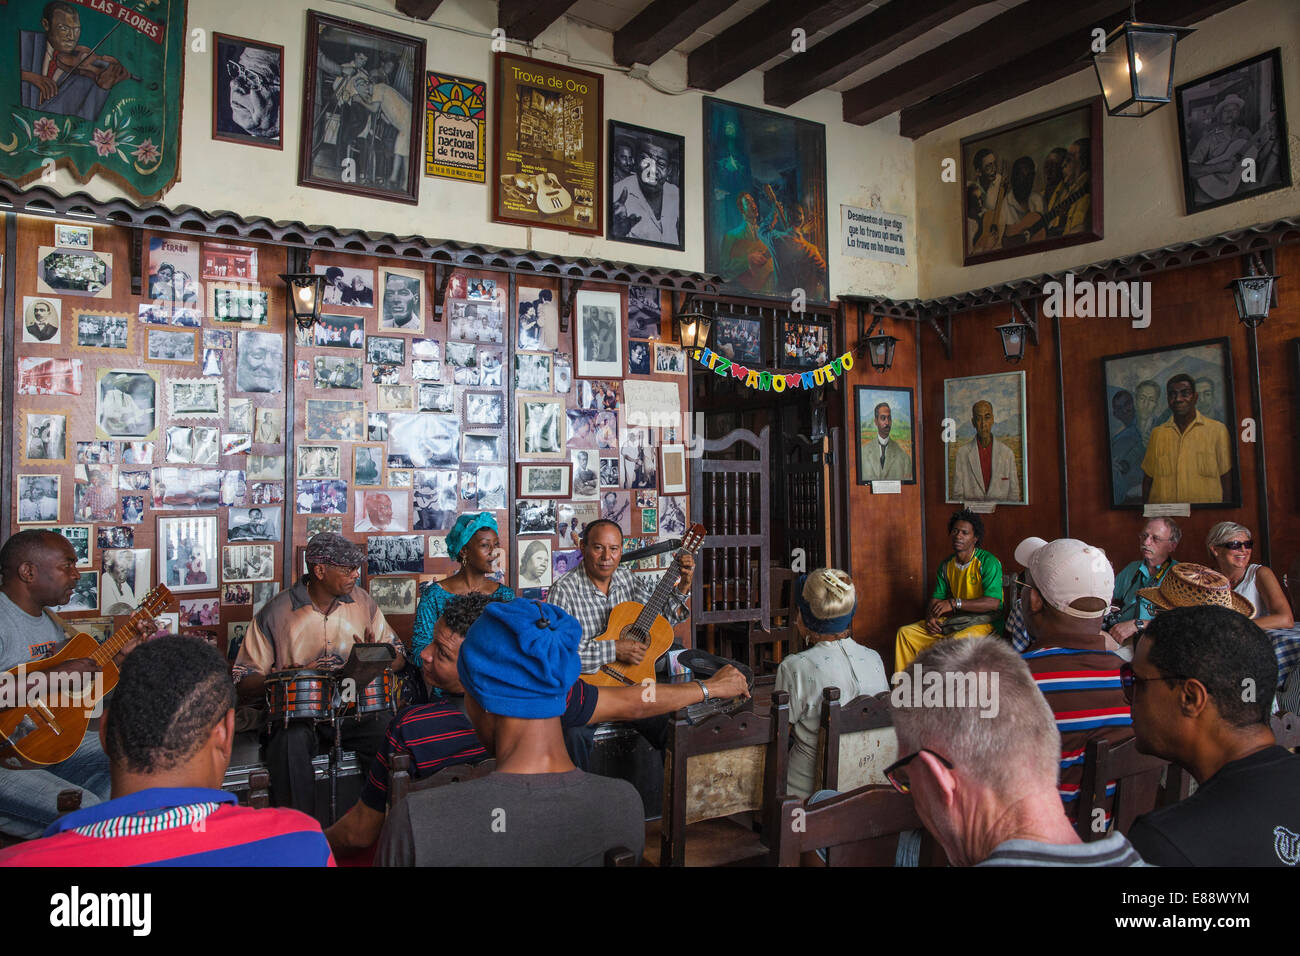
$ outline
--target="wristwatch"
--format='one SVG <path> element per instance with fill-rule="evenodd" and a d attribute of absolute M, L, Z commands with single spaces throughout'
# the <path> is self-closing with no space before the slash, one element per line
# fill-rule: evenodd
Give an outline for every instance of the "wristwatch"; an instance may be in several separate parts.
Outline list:
<path fill-rule="evenodd" d="M 962 599 L 956 597 L 953 602 L 955 610 L 960 611 L 962 607 Z"/>
<path fill-rule="evenodd" d="M 695 681 L 699 686 L 703 693 L 703 698 L 702 702 L 707 702 L 710 698 L 710 694 L 708 689 L 704 682 L 700 680 Z"/>
<path fill-rule="evenodd" d="M 1142 619 L 1137 619 L 1135 623 L 1135 633 L 1141 633 L 1145 628 L 1147 621 Z"/>

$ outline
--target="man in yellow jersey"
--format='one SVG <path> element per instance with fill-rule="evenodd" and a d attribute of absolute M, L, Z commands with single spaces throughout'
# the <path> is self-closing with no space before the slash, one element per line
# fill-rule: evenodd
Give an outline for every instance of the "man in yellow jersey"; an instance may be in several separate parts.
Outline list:
<path fill-rule="evenodd" d="M 943 561 L 938 568 L 936 588 L 927 604 L 925 620 L 901 627 L 896 634 L 894 672 L 905 670 L 924 649 L 940 639 L 975 637 L 1000 632 L 1003 624 L 1002 603 L 1003 593 L 1001 564 L 998 558 L 978 547 L 984 536 L 983 522 L 978 515 L 964 509 L 953 514 L 948 523 L 948 530 L 954 553 Z M 993 615 L 992 619 L 956 628 L 945 634 L 945 620 L 954 615 Z"/>

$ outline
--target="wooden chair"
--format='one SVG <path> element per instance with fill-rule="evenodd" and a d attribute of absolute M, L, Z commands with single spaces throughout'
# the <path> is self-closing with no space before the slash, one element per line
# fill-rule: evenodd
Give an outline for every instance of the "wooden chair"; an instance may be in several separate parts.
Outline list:
<path fill-rule="evenodd" d="M 257 770 L 250 773 L 249 778 L 248 806 L 258 809 L 263 809 L 270 806 L 269 782 L 269 772 L 265 770 Z"/>
<path fill-rule="evenodd" d="M 489 758 L 476 764 L 461 764 L 445 767 L 428 777 L 413 779 L 410 774 L 410 758 L 408 754 L 394 754 L 391 759 L 388 793 L 388 808 L 389 812 L 409 793 L 470 780 L 485 776 L 493 771 L 496 765 L 495 759 Z"/>
<path fill-rule="evenodd" d="M 1300 748 L 1300 715 L 1289 713 L 1281 713 L 1272 716 L 1271 725 L 1277 744 L 1289 750 Z"/>
<path fill-rule="evenodd" d="M 730 715 L 717 715 L 693 726 L 686 721 L 684 710 L 674 715 L 665 756 L 665 779 L 659 865 L 685 866 L 688 826 L 751 811 L 760 812 L 765 834 L 774 826 L 777 799 L 785 781 L 790 731 L 788 693 L 774 692 L 767 716 L 746 709 Z M 692 861 L 704 865 L 721 865 L 764 854 L 752 832 L 737 826 L 724 828 L 715 859 Z"/>
<path fill-rule="evenodd" d="M 796 575 L 792 570 L 773 566 L 769 571 L 770 596 L 769 627 L 765 629 L 757 622 L 749 622 L 746 633 L 748 652 L 747 660 L 756 674 L 760 669 L 759 650 L 771 644 L 773 664 L 778 666 L 785 652 L 796 653 L 799 649 L 795 626 L 795 604 L 793 590 Z"/>
<path fill-rule="evenodd" d="M 635 867 L 637 863 L 637 855 L 625 846 L 617 846 L 606 851 L 604 858 L 604 867 Z"/>
<path fill-rule="evenodd" d="M 1107 831 L 1093 826 L 1095 811 L 1105 809 L 1107 783 L 1113 780 L 1116 784 L 1111 813 L 1113 826 L 1118 832 L 1126 834 L 1137 817 L 1161 806 L 1167 805 L 1186 795 L 1186 778 L 1162 758 L 1138 753 L 1135 737 L 1115 746 L 1105 739 L 1090 741 L 1086 747 L 1082 781 L 1079 792 L 1076 831 L 1083 842 L 1092 842 L 1104 838 Z M 1168 767 L 1167 782 L 1162 792 L 1161 777 Z"/>
<path fill-rule="evenodd" d="M 905 831 L 924 827 L 910 797 L 887 785 L 864 787 L 834 796 L 808 807 L 799 797 L 782 796 L 778 809 L 776 826 L 769 843 L 768 864 L 774 866 L 799 866 L 804 855 L 826 847 L 826 866 L 894 866 L 899 835 Z"/>
<path fill-rule="evenodd" d="M 893 726 L 889 690 L 876 695 L 862 695 L 841 706 L 839 687 L 824 688 L 819 739 L 818 789 L 829 789 L 844 792 L 871 785 L 889 785 L 883 774 L 884 769 L 898 758 L 897 738 Z"/>

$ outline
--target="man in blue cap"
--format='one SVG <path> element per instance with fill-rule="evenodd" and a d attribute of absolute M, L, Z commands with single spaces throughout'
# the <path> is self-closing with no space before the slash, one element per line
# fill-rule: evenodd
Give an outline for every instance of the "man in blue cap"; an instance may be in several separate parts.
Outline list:
<path fill-rule="evenodd" d="M 569 689 L 578 678 L 580 626 L 572 616 L 541 602 L 520 599 L 489 604 L 467 633 L 459 654 L 458 673 L 465 692 L 466 712 L 483 747 L 497 758 L 497 770 L 488 776 L 457 785 L 416 792 L 392 809 L 380 840 L 375 864 L 385 866 L 529 865 L 540 866 L 601 865 L 606 850 L 622 846 L 640 855 L 644 841 L 643 805 L 637 791 L 626 781 L 586 774 L 575 768 L 566 749 L 561 723 Z"/>

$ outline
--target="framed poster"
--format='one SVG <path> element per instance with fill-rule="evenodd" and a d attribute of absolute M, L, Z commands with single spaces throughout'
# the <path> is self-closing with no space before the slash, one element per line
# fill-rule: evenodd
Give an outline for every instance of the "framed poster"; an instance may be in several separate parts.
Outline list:
<path fill-rule="evenodd" d="M 685 137 L 611 120 L 609 124 L 609 218 L 606 237 L 613 240 L 680 250 L 684 249 L 684 195 L 683 176 L 685 149 Z"/>
<path fill-rule="evenodd" d="M 622 360 L 622 298 L 619 292 L 584 291 L 576 293 L 574 310 L 576 326 L 577 373 L 579 377 L 621 378 L 623 373 Z"/>
<path fill-rule="evenodd" d="M 570 496 L 572 463 L 538 465 L 519 463 L 517 467 L 517 484 L 519 498 L 564 499 Z"/>
<path fill-rule="evenodd" d="M 283 103 L 281 98 L 284 50 L 281 46 L 214 32 L 212 139 L 282 150 Z"/>
<path fill-rule="evenodd" d="M 830 322 L 801 317 L 797 319 L 782 319 L 780 330 L 780 347 L 777 355 L 778 365 L 782 367 L 808 369 L 824 365 L 829 361 L 832 345 L 832 328 Z"/>
<path fill-rule="evenodd" d="M 962 194 L 963 249 L 965 265 L 1025 255 L 1103 239 L 1103 206 L 1102 99 L 1098 97 L 966 138 L 961 141 L 961 171 L 967 182 Z"/>
<path fill-rule="evenodd" d="M 218 554 L 218 517 L 211 516 L 158 517 L 157 544 L 159 580 L 175 592 L 210 590 L 216 587 L 215 570 Z"/>
<path fill-rule="evenodd" d="M 1195 507 L 1241 507 L 1237 449 L 1229 423 L 1237 422 L 1233 398 L 1230 345 L 1227 337 L 1174 346 L 1136 351 L 1102 358 L 1111 478 L 1111 503 L 1113 508 L 1140 507 L 1145 503 L 1188 503 Z M 1179 425 L 1187 425 L 1180 437 Z"/>
<path fill-rule="evenodd" d="M 97 298 L 111 298 L 113 273 L 112 254 L 104 252 L 83 251 L 41 246 L 38 250 L 37 292 L 59 295 L 73 295 Z"/>
<path fill-rule="evenodd" d="M 719 315 L 714 318 L 712 350 L 735 363 L 746 365 L 762 365 L 763 359 L 762 319 L 738 315 Z"/>
<path fill-rule="evenodd" d="M 1191 214 L 1256 195 L 1290 187 L 1292 183 L 1288 142 L 1280 48 L 1275 49 L 1177 87 L 1175 94 L 1178 116 L 1181 162 L 1186 214 Z"/>
<path fill-rule="evenodd" d="M 949 503 L 986 502 L 1001 504 L 1028 504 L 1027 447 L 1027 424 L 1024 370 L 944 380 L 944 416 L 957 422 L 955 441 L 946 443 L 945 501 Z M 989 449 L 990 473 L 986 483 L 980 455 L 980 448 Z"/>
<path fill-rule="evenodd" d="M 421 81 L 425 55 L 425 41 L 308 10 L 308 22 L 298 183 L 304 185 L 411 204 L 418 203 Z"/>
<path fill-rule="evenodd" d="M 795 288 L 802 288 L 808 300 L 824 302 L 829 296 L 827 216 L 826 143 L 824 125 L 707 97 L 703 101 L 705 157 L 705 271 L 722 276 L 725 291 L 740 295 L 774 297 L 789 300 Z"/>
<path fill-rule="evenodd" d="M 508 53 L 495 54 L 492 221 L 602 236 L 603 77 L 599 74 Z"/>
<path fill-rule="evenodd" d="M 863 386 L 854 387 L 857 446 L 857 484 L 867 484 L 876 480 L 896 480 L 906 484 L 915 484 L 915 407 L 913 390 L 908 388 Z"/>
<path fill-rule="evenodd" d="M 482 183 L 486 182 L 486 85 L 483 81 L 464 79 L 430 71 L 426 74 L 425 123 L 425 175 L 456 180 Z"/>

